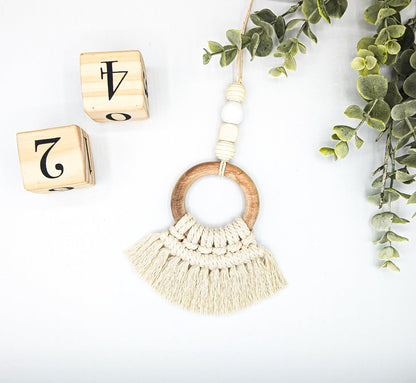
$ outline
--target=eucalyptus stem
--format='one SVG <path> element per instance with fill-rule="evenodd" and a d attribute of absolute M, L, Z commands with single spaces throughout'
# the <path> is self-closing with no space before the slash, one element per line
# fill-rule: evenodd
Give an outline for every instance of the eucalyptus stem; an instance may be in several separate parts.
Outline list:
<path fill-rule="evenodd" d="M 396 271 L 400 270 L 392 260 L 400 256 L 396 248 L 392 246 L 392 242 L 401 242 L 409 240 L 392 231 L 392 224 L 407 224 L 408 220 L 400 217 L 392 211 L 392 203 L 401 198 L 405 199 L 409 205 L 416 203 L 416 190 L 411 196 L 399 190 L 399 184 L 409 185 L 416 181 L 416 175 L 409 172 L 409 168 L 416 168 L 416 47 L 415 43 L 416 17 L 402 23 L 402 10 L 415 0 L 375 0 L 364 12 L 364 19 L 376 28 L 376 35 L 363 37 L 357 44 L 357 56 L 351 61 L 351 67 L 358 72 L 357 90 L 366 103 L 364 109 L 357 105 L 351 105 L 345 111 L 347 117 L 360 120 L 359 124 L 354 128 L 347 125 L 337 125 L 332 129 L 336 132 L 330 137 L 337 142 L 335 147 L 326 147 L 319 149 L 324 156 L 333 156 L 335 160 L 346 157 L 349 152 L 349 141 L 355 136 L 355 146 L 359 149 L 364 141 L 358 138 L 357 133 L 365 124 L 379 132 L 376 142 L 386 135 L 383 164 L 372 174 L 376 177 L 371 186 L 379 191 L 367 198 L 380 209 L 386 206 L 386 211 L 375 214 L 371 221 L 373 228 L 383 234 L 374 244 L 383 245 L 378 254 L 378 259 L 383 262 L 380 267 Z M 390 82 L 380 69 L 384 67 L 390 69 Z M 399 150 L 405 152 L 400 157 L 395 157 Z M 404 166 L 396 171 L 397 164 Z"/>
<path fill-rule="evenodd" d="M 389 158 L 390 160 L 391 151 L 392 131 L 391 133 L 392 127 L 391 129 L 392 124 L 389 124 L 387 130 L 387 136 L 385 150 L 384 162 L 383 169 L 381 185 L 379 208 L 380 209 L 382 208 L 384 201 L 385 191 L 386 187 L 386 183 L 388 172 Z"/>
<path fill-rule="evenodd" d="M 236 29 L 231 29 L 226 32 L 226 36 L 229 42 L 225 44 L 221 44 L 215 41 L 208 41 L 208 49 L 204 49 L 203 63 L 208 64 L 213 56 L 220 55 L 220 65 L 224 67 L 229 65 L 234 61 L 241 50 L 247 49 L 251 55 L 252 61 L 256 57 L 266 57 L 273 53 L 275 57 L 284 57 L 283 64 L 270 69 L 268 73 L 277 78 L 282 74 L 287 75 L 287 70 L 296 70 L 297 65 L 295 57 L 299 53 L 306 54 L 306 47 L 300 40 L 302 35 L 317 43 L 317 37 L 312 31 L 313 26 L 323 19 L 330 23 L 332 18 L 341 18 L 347 9 L 348 0 L 301 0 L 282 13 L 278 16 L 269 9 L 262 9 L 251 14 L 250 18 L 255 26 L 244 33 Z M 289 31 L 296 31 L 295 37 L 288 37 Z"/>

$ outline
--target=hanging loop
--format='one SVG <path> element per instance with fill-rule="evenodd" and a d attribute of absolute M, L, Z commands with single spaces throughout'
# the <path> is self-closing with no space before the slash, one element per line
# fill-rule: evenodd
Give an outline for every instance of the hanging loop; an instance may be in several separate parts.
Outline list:
<path fill-rule="evenodd" d="M 184 173 L 178 181 L 173 191 L 171 199 L 171 208 L 173 217 L 176 223 L 187 213 L 185 204 L 186 194 L 192 184 L 197 180 L 205 176 L 212 175 L 218 175 L 220 170 L 221 162 L 207 162 L 196 165 Z M 254 226 L 259 212 L 259 197 L 257 189 L 254 183 L 248 175 L 242 170 L 236 166 L 228 164 L 224 170 L 224 176 L 231 179 L 237 183 L 242 190 L 245 197 L 245 209 L 242 218 L 250 229 Z"/>

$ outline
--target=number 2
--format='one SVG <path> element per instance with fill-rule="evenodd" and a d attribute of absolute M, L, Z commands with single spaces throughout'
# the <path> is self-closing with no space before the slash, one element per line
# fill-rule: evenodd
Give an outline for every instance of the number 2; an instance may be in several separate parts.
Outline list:
<path fill-rule="evenodd" d="M 55 138 L 45 139 L 39 140 L 35 140 L 35 152 L 37 152 L 38 146 L 48 144 L 52 144 L 44 153 L 42 157 L 41 156 L 40 167 L 41 171 L 44 176 L 51 179 L 59 178 L 63 173 L 64 169 L 63 165 L 59 163 L 55 165 L 55 169 L 61 172 L 57 176 L 52 176 L 48 171 L 46 163 L 47 161 L 47 157 L 49 153 L 51 150 L 61 138 L 62 137 L 57 137 Z"/>

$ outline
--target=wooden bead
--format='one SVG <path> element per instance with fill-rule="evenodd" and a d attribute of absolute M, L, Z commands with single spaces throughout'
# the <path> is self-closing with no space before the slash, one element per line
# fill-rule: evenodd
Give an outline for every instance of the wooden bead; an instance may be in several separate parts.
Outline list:
<path fill-rule="evenodd" d="M 194 182 L 202 177 L 210 175 L 218 175 L 220 164 L 219 162 L 208 162 L 199 164 L 185 172 L 178 181 L 173 191 L 171 199 L 171 209 L 175 222 L 179 221 L 186 213 L 185 201 L 187 192 Z M 241 169 L 231 164 L 227 164 L 224 175 L 238 183 L 244 194 L 246 203 L 244 213 L 242 217 L 249 228 L 252 229 L 256 221 L 259 210 L 259 197 L 257 189 L 250 177 Z"/>
<path fill-rule="evenodd" d="M 88 134 L 76 125 L 55 128 L 35 131 L 17 133 L 17 143 L 22 176 L 25 190 L 42 193 L 71 190 L 77 188 L 91 186 L 95 184 L 95 177 L 90 144 Z"/>
<path fill-rule="evenodd" d="M 226 141 L 235 143 L 236 142 L 238 137 L 239 129 L 238 125 L 233 124 L 229 123 L 222 123 L 220 127 L 219 135 L 218 140 L 222 141 Z"/>
<path fill-rule="evenodd" d="M 244 101 L 246 95 L 246 91 L 244 86 L 240 83 L 233 83 L 228 86 L 228 87 L 226 91 L 226 96 L 227 100 L 231 101 L 240 102 L 240 103 Z"/>
<path fill-rule="evenodd" d="M 216 147 L 215 151 L 217 158 L 221 161 L 229 162 L 234 156 L 236 152 L 234 144 L 232 142 L 224 141 L 218 141 Z"/>
<path fill-rule="evenodd" d="M 232 101 L 228 101 L 224 106 L 222 110 L 221 116 L 223 121 L 227 123 L 230 123 L 238 125 L 239 124 L 243 121 L 243 112 L 242 105 L 238 102 Z"/>
<path fill-rule="evenodd" d="M 147 119 L 149 117 L 146 72 L 142 57 L 140 51 L 120 51 L 116 52 L 82 53 L 80 57 L 81 83 L 83 103 L 85 112 L 94 120 L 100 122 L 116 121 L 137 120 Z"/>

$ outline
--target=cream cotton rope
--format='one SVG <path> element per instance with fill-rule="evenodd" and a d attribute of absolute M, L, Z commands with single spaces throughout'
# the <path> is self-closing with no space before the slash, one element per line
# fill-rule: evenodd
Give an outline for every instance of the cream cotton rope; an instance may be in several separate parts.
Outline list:
<path fill-rule="evenodd" d="M 222 228 L 211 229 L 198 224 L 190 214 L 186 215 L 167 231 L 152 235 L 132 248 L 127 254 L 140 275 L 159 293 L 172 303 L 188 310 L 208 314 L 222 314 L 242 309 L 275 293 L 286 284 L 271 253 L 255 241 L 254 234 L 240 217 Z"/>

